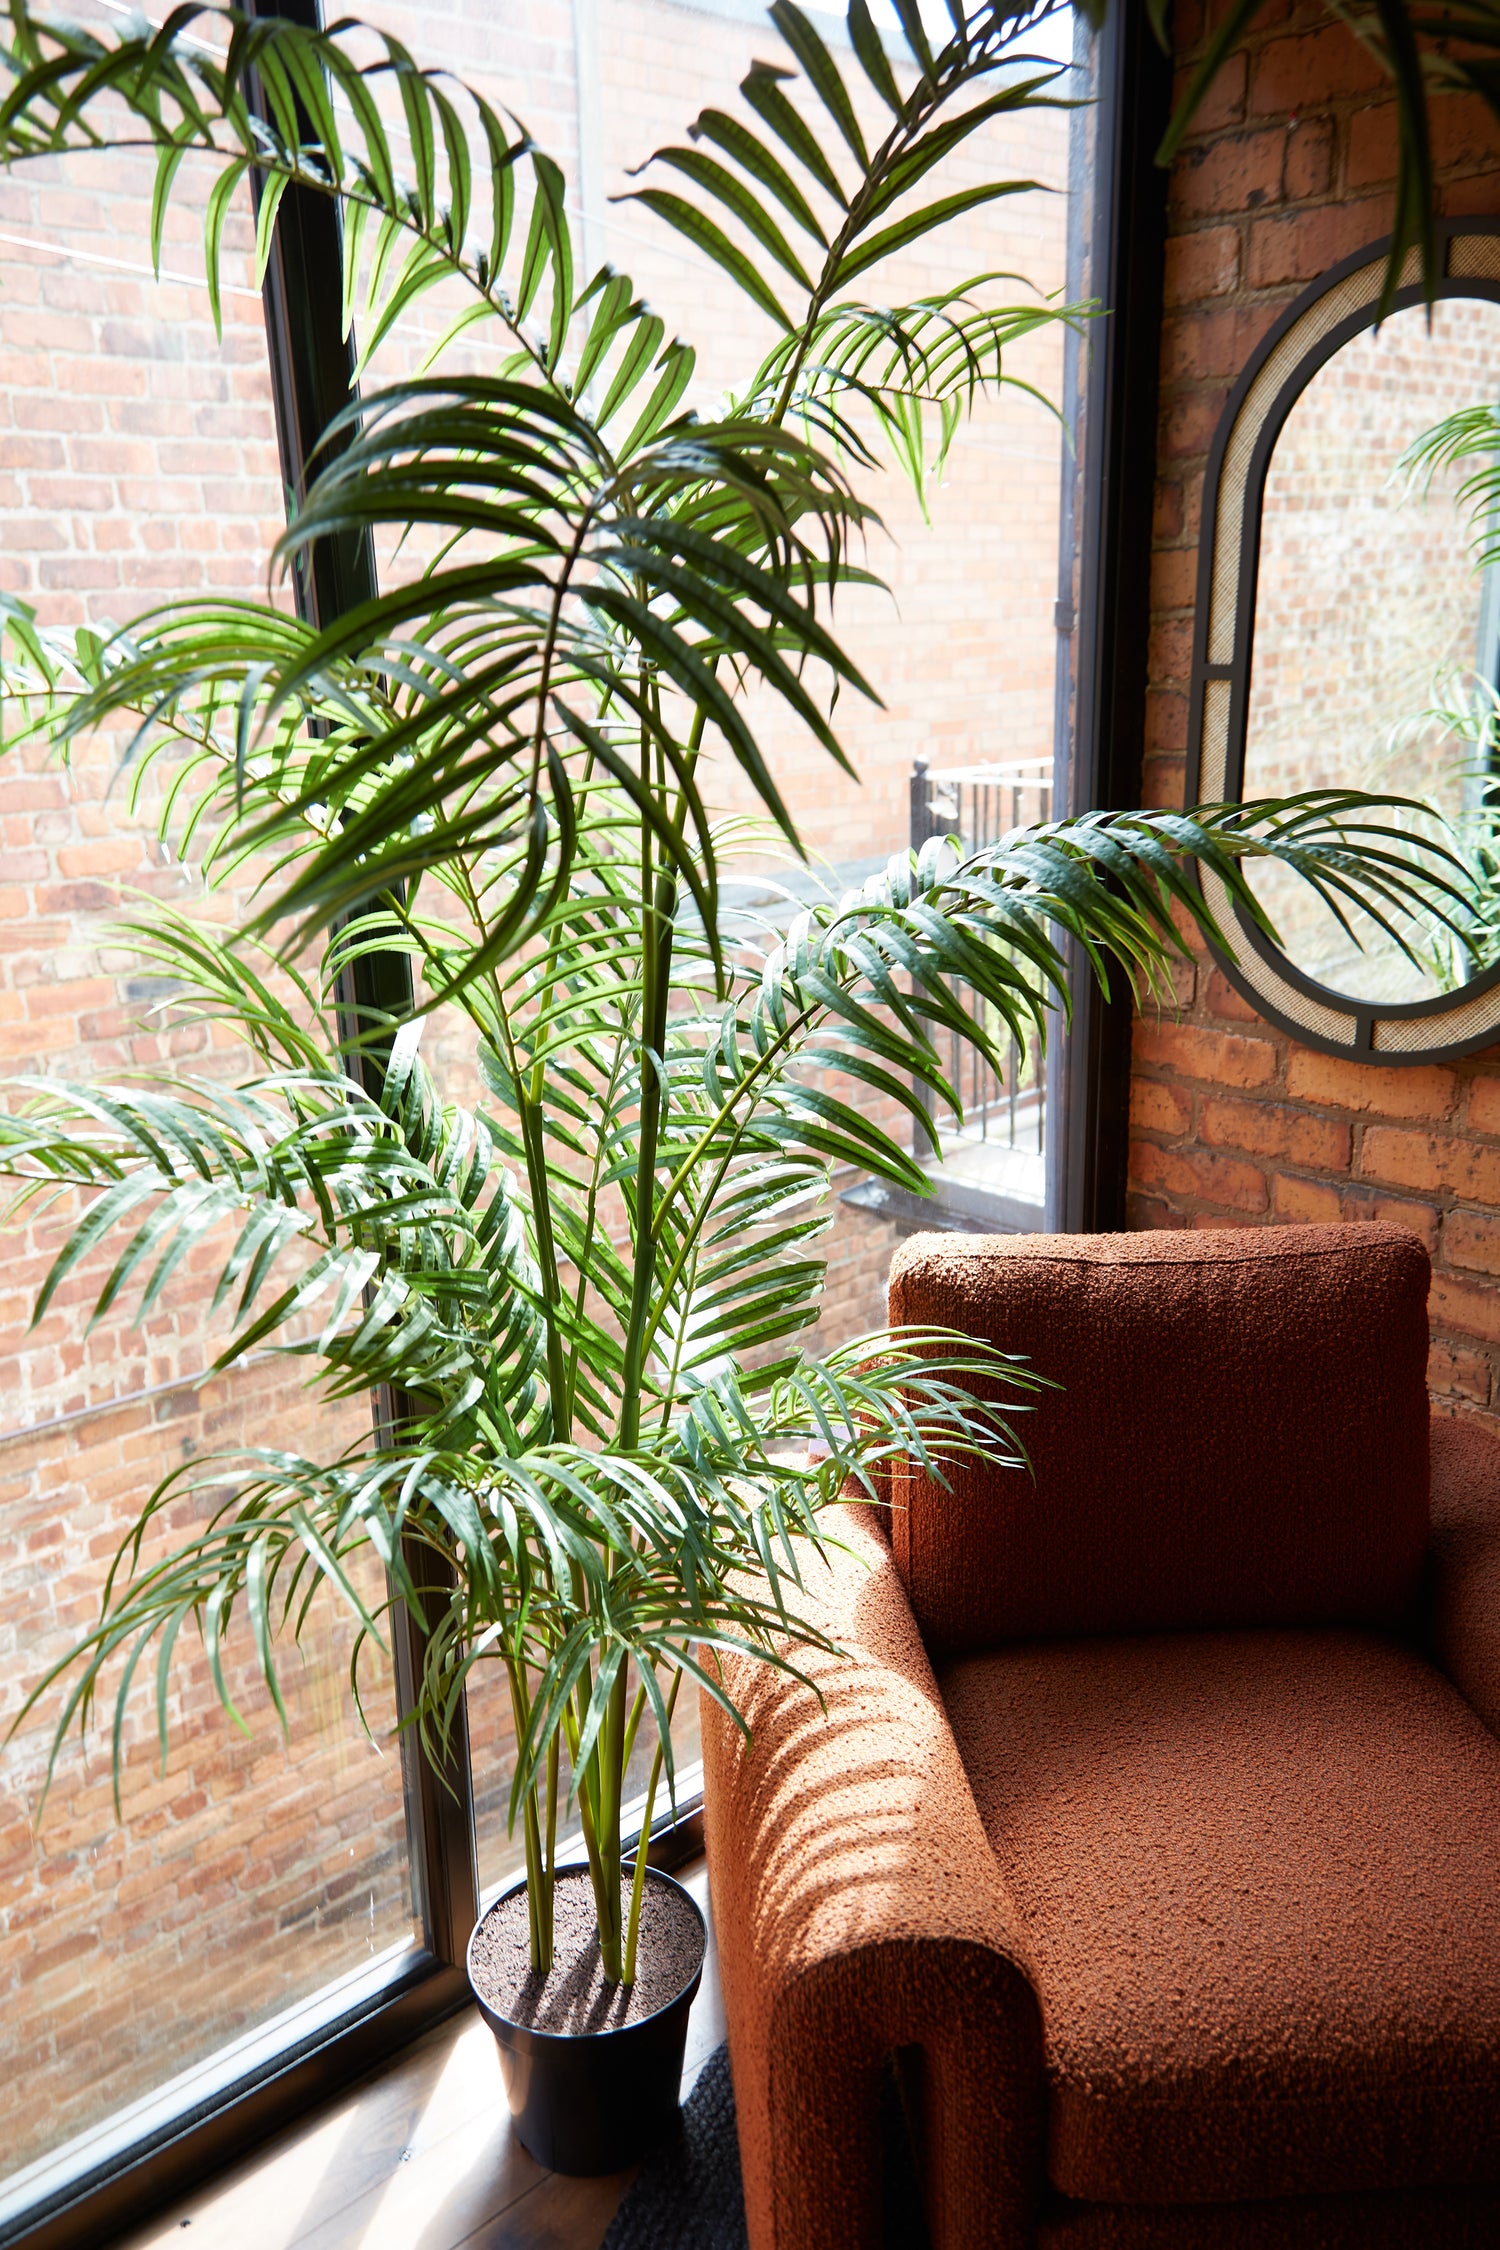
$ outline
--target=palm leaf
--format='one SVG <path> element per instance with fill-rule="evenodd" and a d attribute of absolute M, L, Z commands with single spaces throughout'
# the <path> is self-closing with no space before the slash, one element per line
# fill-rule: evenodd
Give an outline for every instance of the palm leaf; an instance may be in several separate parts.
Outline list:
<path fill-rule="evenodd" d="M 197 1463 L 156 1490 L 122 1540 L 95 1627 L 35 1690 L 60 1693 L 60 1738 L 111 1696 L 117 1764 L 128 1698 L 154 1676 L 164 1739 L 170 1671 L 191 1622 L 231 1718 L 237 1646 L 280 1711 L 279 1660 L 321 1600 L 343 1606 L 360 1654 L 401 1600 L 425 1632 L 411 1727 L 441 1758 L 477 1664 L 503 1664 L 518 1747 L 511 1792 L 537 1882 L 563 1752 L 600 1899 L 618 1904 L 623 1760 L 644 1724 L 671 1776 L 669 1676 L 725 1700 L 713 1653 L 744 1649 L 795 1675 L 797 1646 L 823 1644 L 798 1595 L 829 1501 L 912 1461 L 941 1483 L 963 1459 L 1024 1468 L 1015 1422 L 1046 1373 L 941 1331 L 882 1333 L 816 1352 L 831 1169 L 852 1164 L 920 1193 L 928 1179 L 904 1139 L 959 1103 L 944 1056 L 953 1037 L 999 1063 L 1005 1040 L 1040 1040 L 1067 995 L 1068 942 L 1105 977 L 1160 991 L 1188 918 L 1212 943 L 1230 943 L 1193 873 L 1264 928 L 1250 873 L 1267 859 L 1299 872 L 1337 916 L 1369 915 L 1403 947 L 1467 925 L 1468 865 L 1401 832 L 1401 807 L 1344 792 L 1182 813 L 1100 813 L 1020 831 L 972 855 L 938 838 L 845 898 L 730 916 L 721 877 L 725 852 L 799 842 L 765 745 L 761 711 L 785 714 L 840 763 L 834 695 L 878 693 L 832 630 L 836 592 L 871 579 L 860 542 L 879 521 L 852 481 L 884 439 L 920 487 L 970 406 L 1007 380 L 1011 343 L 1075 309 L 995 302 L 1007 275 L 884 309 L 847 293 L 878 262 L 1022 183 L 928 186 L 986 124 L 1055 101 L 1052 70 L 1016 60 L 1027 17 L 989 5 L 930 40 L 914 0 L 896 0 L 912 67 L 889 58 L 862 0 L 850 6 L 851 50 L 883 110 L 880 140 L 820 29 L 790 0 L 773 11 L 797 71 L 757 63 L 741 89 L 751 123 L 708 109 L 636 198 L 727 273 L 778 329 L 770 352 L 716 419 L 683 409 L 694 360 L 621 273 L 576 277 L 562 174 L 521 127 L 381 34 L 369 64 L 350 27 L 231 17 L 224 54 L 132 21 L 106 36 L 40 25 L 12 0 L 0 161 L 91 146 L 124 131 L 154 152 L 157 241 L 193 151 L 215 171 L 204 236 L 214 306 L 229 202 L 253 171 L 265 254 L 290 189 L 335 197 L 343 214 L 342 312 L 364 366 L 448 288 L 433 372 L 371 389 L 329 432 L 275 560 L 301 568 L 323 541 L 403 531 L 409 575 L 317 630 L 267 603 L 211 600 L 153 611 L 121 631 L 56 634 L 0 595 L 0 688 L 12 739 L 69 748 L 104 722 L 128 721 L 133 804 L 157 781 L 160 832 L 209 889 L 257 884 L 250 929 L 144 910 L 128 930 L 165 1017 L 239 1028 L 238 1076 L 27 1087 L 0 1126 L 0 1163 L 17 1215 L 77 1203 L 38 1308 L 85 1284 L 94 1313 L 150 1314 L 181 1274 L 210 1267 L 221 1368 L 275 1350 L 335 1399 L 386 1388 L 403 1403 L 374 1441 L 324 1461 L 271 1450 Z M 422 1058 L 423 1027 L 441 1008 L 466 1028 L 478 1101 L 445 1100 Z M 707 758 L 728 750 L 755 790 L 760 828 L 715 823 Z M 350 1004 L 355 971 L 394 951 L 412 966 L 411 1009 Z M 1405 85 L 1428 28 L 1383 0 L 1371 22 Z M 1400 229 L 1423 240 L 1422 117 L 1408 104 Z M 471 333 L 490 355 L 476 374 L 441 357 Z M 173 1546 L 166 1515 L 183 1499 L 195 1528 Z M 387 1599 L 364 1593 L 363 1556 L 387 1572 Z"/>

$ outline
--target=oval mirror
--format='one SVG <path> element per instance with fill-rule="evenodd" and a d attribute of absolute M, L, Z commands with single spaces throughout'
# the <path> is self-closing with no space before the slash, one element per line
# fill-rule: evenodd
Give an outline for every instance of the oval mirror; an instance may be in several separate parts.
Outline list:
<path fill-rule="evenodd" d="M 1445 229 L 1443 292 L 1430 317 L 1414 285 L 1376 328 L 1384 245 L 1352 258 L 1293 304 L 1264 341 L 1230 401 L 1210 461 L 1199 577 L 1188 801 L 1347 787 L 1420 800 L 1475 864 L 1500 834 L 1500 568 L 1479 566 L 1472 507 L 1459 488 L 1478 463 L 1433 463 L 1421 442 L 1454 414 L 1500 406 L 1500 222 L 1454 221 Z M 1437 924 L 1411 934 L 1415 961 L 1376 926 L 1354 915 L 1346 930 L 1305 884 L 1279 867 L 1254 871 L 1254 888 L 1279 932 L 1278 948 L 1241 916 L 1238 964 L 1223 963 L 1260 1012 L 1299 1038 L 1334 1052 L 1420 1062 L 1500 1039 L 1500 946 L 1481 931 L 1463 945 Z M 1420 812 L 1397 817 L 1414 835 L 1444 833 Z"/>

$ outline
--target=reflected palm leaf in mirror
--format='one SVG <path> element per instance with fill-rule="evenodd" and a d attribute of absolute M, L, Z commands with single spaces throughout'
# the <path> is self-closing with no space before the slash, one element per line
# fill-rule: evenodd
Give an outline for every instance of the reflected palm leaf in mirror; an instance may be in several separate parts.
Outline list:
<path fill-rule="evenodd" d="M 1461 219 L 1438 225 L 1439 278 L 1430 311 L 1413 260 L 1391 311 L 1384 310 L 1390 243 L 1377 241 L 1334 266 L 1288 307 L 1254 350 L 1228 402 L 1208 461 L 1196 604 L 1187 793 L 1234 802 L 1311 790 L 1375 791 L 1394 805 L 1391 818 L 1432 868 L 1459 865 L 1463 910 L 1377 928 L 1360 909 L 1338 914 L 1264 865 L 1247 878 L 1276 938 L 1241 908 L 1226 973 L 1262 1015 L 1300 1040 L 1336 1054 L 1412 1063 L 1489 1046 L 1500 1033 L 1500 834 L 1489 800 L 1500 697 L 1500 570 L 1490 549 L 1500 522 L 1456 446 L 1466 438 L 1478 459 L 1492 442 L 1475 401 L 1500 403 L 1500 219 Z M 1208 874 L 1204 889 L 1218 911 L 1232 911 Z"/>
<path fill-rule="evenodd" d="M 1453 825 L 1455 838 L 1469 868 L 1475 929 L 1466 947 L 1475 969 L 1500 962 L 1500 405 L 1486 400 L 1454 410 L 1412 442 L 1400 466 L 1426 492 L 1446 474 L 1455 507 L 1467 519 L 1470 561 L 1482 584 L 1478 659 L 1471 670 L 1458 669 L 1442 683 L 1436 713 L 1459 756 L 1448 779 L 1449 793 L 1461 795 L 1462 812 Z"/>
<path fill-rule="evenodd" d="M 1413 798 L 1436 816 L 1408 815 L 1413 834 L 1437 838 L 1446 822 L 1464 842 L 1479 901 L 1486 888 L 1475 853 L 1494 829 L 1475 737 L 1489 731 L 1500 651 L 1496 572 L 1475 559 L 1470 518 L 1453 467 L 1423 443 L 1423 434 L 1490 386 L 1500 397 L 1500 304 L 1463 296 L 1405 310 L 1351 338 L 1318 370 L 1288 414 L 1272 453 L 1264 489 L 1243 788 L 1250 797 L 1323 786 L 1356 788 Z M 1488 921 L 1462 942 L 1440 925 L 1419 934 L 1411 956 L 1357 917 L 1343 928 L 1314 895 L 1268 866 L 1254 880 L 1292 962 L 1318 984 L 1358 1000 L 1405 1003 L 1457 990 L 1494 956 Z"/>

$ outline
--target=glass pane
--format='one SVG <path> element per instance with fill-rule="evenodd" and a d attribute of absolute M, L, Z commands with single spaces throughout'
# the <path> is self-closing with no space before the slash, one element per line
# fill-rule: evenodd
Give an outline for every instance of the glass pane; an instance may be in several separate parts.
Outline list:
<path fill-rule="evenodd" d="M 229 1671 L 252 1731 L 240 1736 L 219 1711 L 202 1652 L 184 1633 L 171 1693 L 172 1757 L 160 1771 L 149 1692 L 138 1697 L 126 1735 L 121 1819 L 111 1805 L 107 1733 L 64 1751 L 41 1830 L 36 1831 L 52 1707 L 0 1755 L 0 2074 L 7 2090 L 0 2210 L 37 2187 L 29 2166 L 320 1992 L 412 1943 L 401 1777 L 389 1682 L 373 1664 L 365 1674 L 373 1743 L 347 1709 L 348 1630 L 329 1603 L 283 1667 L 290 1731 L 284 1741 L 235 1628 Z M 191 181 L 171 210 L 159 284 L 149 274 L 149 166 L 110 156 L 22 171 L 0 184 L 0 346 L 6 378 L 0 460 L 5 586 L 36 604 L 46 624 L 119 623 L 176 594 L 259 594 L 283 511 L 260 302 L 249 267 L 249 208 L 234 213 L 222 344 L 214 339 L 198 234 L 207 177 Z M 8 1241 L 0 1300 L 0 1728 L 39 1675 L 94 1619 L 105 1569 L 123 1528 L 169 1470 L 237 1443 L 333 1451 L 368 1427 L 364 1408 L 323 1409 L 301 1387 L 301 1369 L 266 1354 L 222 1376 L 208 1372 L 225 1330 L 208 1312 L 217 1237 L 203 1242 L 150 1318 L 133 1327 L 135 1303 L 87 1328 L 105 1265 L 73 1278 L 31 1331 L 31 1307 L 70 1214 L 57 1208 Z M 163 995 L 109 935 L 120 909 L 144 899 L 192 907 L 202 887 L 154 838 L 159 783 L 133 807 L 118 734 L 84 743 L 68 769 L 30 750 L 0 759 L 0 1068 L 104 1083 L 166 1054 L 187 1073 L 237 1077 L 249 1058 L 230 1043 L 151 1012 Z M 248 893 L 219 893 L 213 912 L 232 922 Z M 179 1534 L 194 1523 L 194 1503 L 178 1503 L 171 1522 Z"/>
<path fill-rule="evenodd" d="M 1493 401 L 1500 392 L 1500 305 L 1459 297 L 1426 309 L 1410 307 L 1347 343 L 1312 377 L 1276 440 L 1265 489 L 1244 778 L 1245 796 L 1279 795 L 1314 787 L 1349 787 L 1418 798 L 1462 827 L 1486 788 L 1462 714 L 1478 706 L 1493 716 L 1497 634 L 1493 587 L 1474 565 L 1469 518 L 1457 495 L 1467 463 L 1427 481 L 1400 468 L 1407 446 L 1454 410 Z M 1293 962 L 1316 981 L 1354 998 L 1417 1001 L 1467 980 L 1468 959 L 1435 932 L 1415 964 L 1363 917 L 1351 937 L 1290 870 L 1266 868 L 1255 880 Z"/>

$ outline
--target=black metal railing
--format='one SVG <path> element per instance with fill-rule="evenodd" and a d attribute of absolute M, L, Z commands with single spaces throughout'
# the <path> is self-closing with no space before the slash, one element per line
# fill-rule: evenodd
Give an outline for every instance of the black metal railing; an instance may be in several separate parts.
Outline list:
<path fill-rule="evenodd" d="M 938 835 L 954 836 L 965 850 L 973 850 L 1018 828 L 1051 818 L 1053 759 L 1046 757 L 937 769 L 918 759 L 911 780 L 910 840 L 914 849 Z M 964 1149 L 1008 1151 L 1042 1160 L 1045 1149 L 1047 1066 L 1038 1039 L 1021 1044 L 1007 1034 L 1001 1042 L 1005 1063 L 998 1074 L 976 1047 L 953 1036 L 945 1059 L 948 1075 L 963 1104 L 962 1123 L 955 1126 L 949 1114 L 940 1126 L 946 1156 Z"/>

